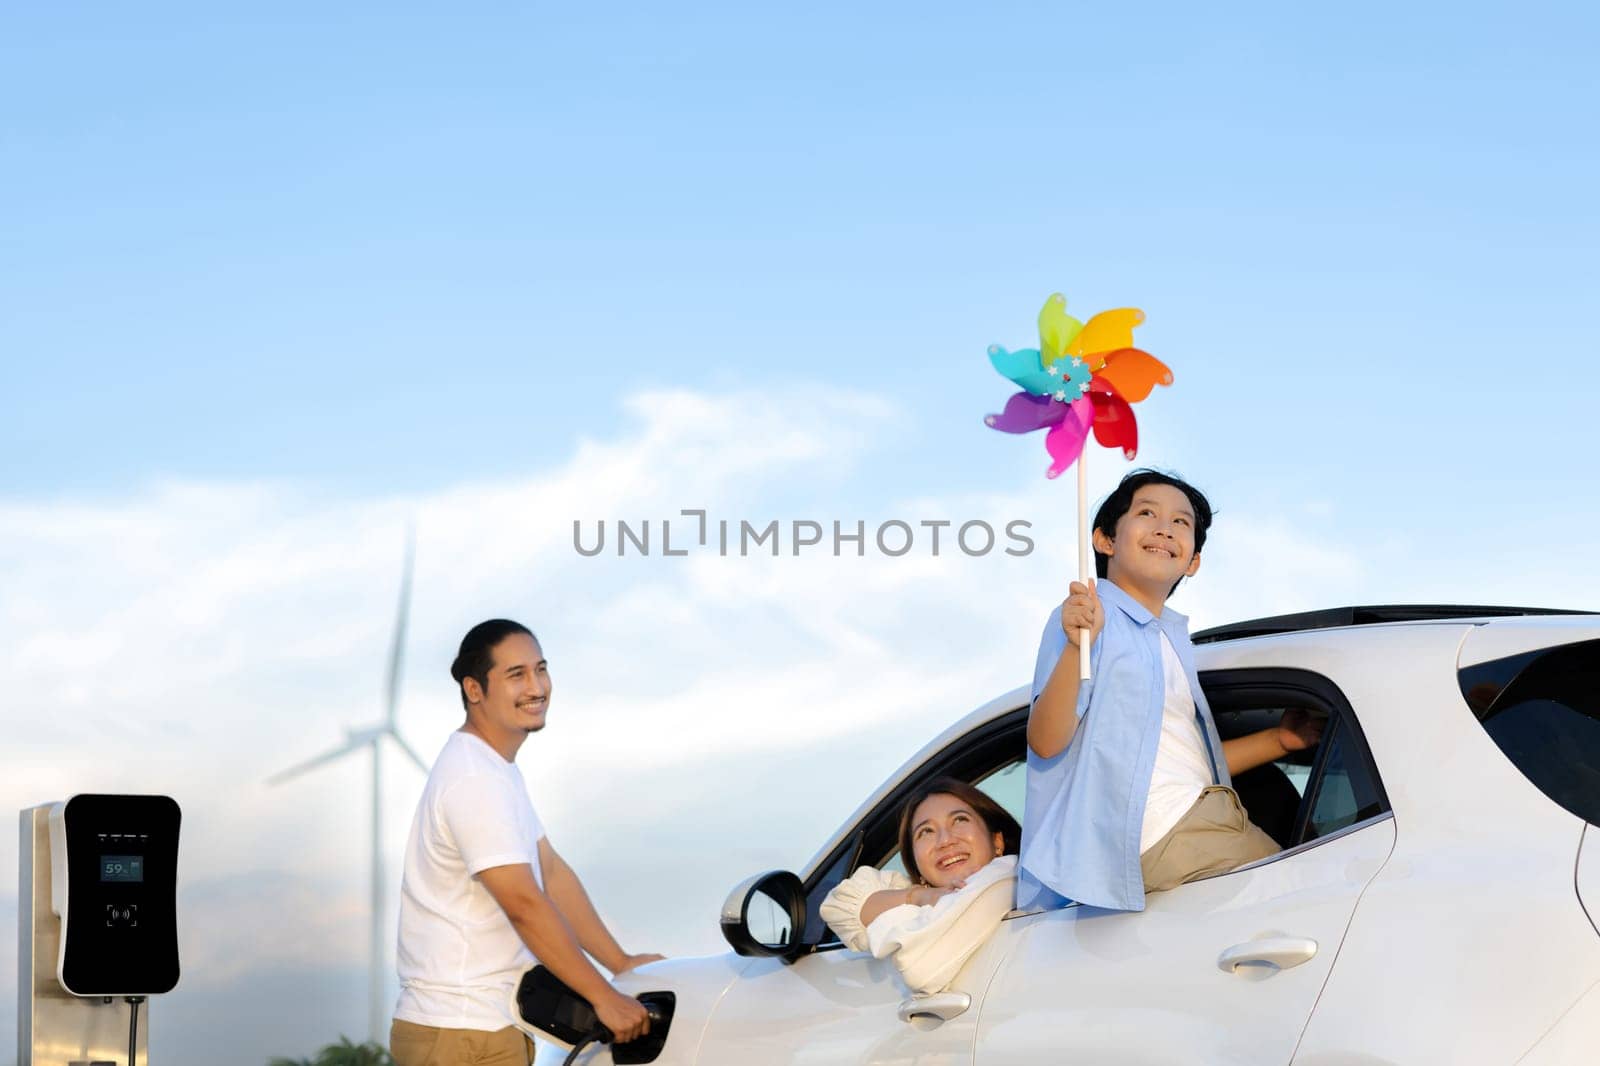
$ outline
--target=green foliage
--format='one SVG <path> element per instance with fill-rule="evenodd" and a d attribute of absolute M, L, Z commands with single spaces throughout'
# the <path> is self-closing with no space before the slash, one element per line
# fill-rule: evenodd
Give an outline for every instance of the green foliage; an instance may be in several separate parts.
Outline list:
<path fill-rule="evenodd" d="M 354 1044 L 346 1037 L 341 1036 L 339 1043 L 325 1047 L 312 1059 L 273 1058 L 267 1066 L 394 1066 L 394 1061 L 386 1049 L 377 1044 L 368 1042 Z"/>

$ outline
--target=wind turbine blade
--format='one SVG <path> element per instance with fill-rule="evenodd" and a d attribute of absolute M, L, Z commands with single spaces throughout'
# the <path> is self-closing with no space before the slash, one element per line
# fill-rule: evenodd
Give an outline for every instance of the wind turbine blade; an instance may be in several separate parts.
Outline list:
<path fill-rule="evenodd" d="M 399 692 L 399 684 L 409 612 L 415 551 L 415 529 L 414 524 L 407 527 L 403 574 L 396 620 L 390 652 L 385 693 L 385 722 L 392 729 L 395 722 Z"/>
<path fill-rule="evenodd" d="M 429 769 L 427 765 L 408 743 L 392 728 L 386 731 L 388 735 L 423 773 L 428 773 Z"/>
<path fill-rule="evenodd" d="M 317 767 L 334 761 L 344 756 L 367 746 L 372 742 L 369 738 L 352 738 L 340 747 L 275 774 L 267 779 L 268 785 L 277 785 Z"/>

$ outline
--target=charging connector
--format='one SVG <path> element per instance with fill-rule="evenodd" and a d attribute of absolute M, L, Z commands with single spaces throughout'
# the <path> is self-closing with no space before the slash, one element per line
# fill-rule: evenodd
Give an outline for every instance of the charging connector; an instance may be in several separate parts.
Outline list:
<path fill-rule="evenodd" d="M 564 1061 L 562 1066 L 575 1066 L 580 1053 L 592 1044 L 613 1044 L 614 1034 L 605 1026 L 597 1022 L 595 1030 L 574 1045 Z M 644 1005 L 652 1027 L 662 1027 L 668 1020 L 669 1016 L 659 1002 L 652 1001 L 649 997 L 656 994 L 648 993 L 640 997 Z M 618 1045 L 623 1048 L 628 1045 Z"/>

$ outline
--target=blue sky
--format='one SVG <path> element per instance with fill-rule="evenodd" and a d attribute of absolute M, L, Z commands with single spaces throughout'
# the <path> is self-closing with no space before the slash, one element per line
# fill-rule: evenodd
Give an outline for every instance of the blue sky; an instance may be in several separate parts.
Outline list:
<path fill-rule="evenodd" d="M 11 807 L 97 786 L 170 791 L 192 804 L 195 950 L 168 1017 L 198 1019 L 250 977 L 224 960 L 245 957 L 279 997 L 344 979 L 318 1026 L 361 1027 L 363 773 L 348 766 L 289 794 L 254 792 L 209 809 L 210 790 L 313 754 L 374 713 L 405 522 L 419 522 L 418 602 L 401 723 L 426 752 L 455 724 L 444 666 L 466 625 L 495 612 L 525 617 L 546 635 L 559 681 L 548 745 L 523 757 L 547 822 L 564 827 L 597 898 L 640 949 L 716 950 L 708 915 L 729 883 L 763 863 L 796 865 L 880 777 L 956 715 L 1026 677 L 1035 631 L 1071 570 L 1070 485 L 1046 483 L 1043 444 L 982 428 L 1012 390 L 986 366 L 986 345 L 1030 346 L 1039 303 L 1061 289 L 1079 314 L 1134 303 L 1149 314 L 1138 340 L 1174 368 L 1176 383 L 1141 405 L 1142 461 L 1183 471 L 1210 491 L 1220 516 L 1206 568 L 1178 605 L 1201 623 L 1350 601 L 1496 601 L 1600 608 L 1593 465 L 1600 153 L 1592 136 L 1600 19 L 1585 5 L 1106 6 L 1054 5 L 653 9 L 506 5 L 444 12 L 356 4 L 237 13 L 211 6 L 10 11 L 0 29 L 0 654 Z M 699 505 L 736 519 L 1030 518 L 1041 552 L 1022 560 L 581 560 L 569 547 L 573 519 L 662 518 Z M 598 843 L 641 797 L 674 796 L 644 828 L 681 856 L 732 838 L 753 842 L 691 872 L 664 859 L 641 890 L 627 855 Z M 266 886 L 305 902 L 306 926 L 268 949 L 218 918 Z M 808 775 L 824 798 L 729 805 L 726 794 L 784 770 Z M 641 737 L 614 786 L 598 753 L 621 721 Z M 393 770 L 385 817 L 403 828 L 418 785 Z M 1097 493 L 1124 468 L 1103 448 L 1089 456 Z M 270 845 L 245 853 L 228 842 L 242 825 Z"/>
<path fill-rule="evenodd" d="M 1182 387 L 1162 414 L 1206 432 L 1222 453 L 1255 452 L 1288 432 L 1346 436 L 1354 420 L 1366 445 L 1321 446 L 1311 459 L 1455 456 L 1455 437 L 1495 395 L 1539 397 L 1544 454 L 1575 443 L 1581 398 L 1566 384 L 1595 333 L 1580 311 L 1594 281 L 1596 145 L 1581 133 L 1597 99 L 1585 60 L 1595 42 L 1594 18 L 1576 9 L 1359 6 L 1324 13 L 1153 8 L 1134 17 L 1064 5 L 753 14 L 736 8 L 653 13 L 594 5 L 579 12 L 512 6 L 465 15 L 350 8 L 333 18 L 306 8 L 243 18 L 200 5 L 184 13 L 14 14 L 4 64 L 9 215 L 3 282 L 8 358 L 1 452 L 29 457 L 6 480 L 28 496 L 113 491 L 166 476 L 293 478 L 346 492 L 440 484 L 569 454 L 578 435 L 619 429 L 618 395 L 642 386 L 771 388 L 775 375 L 889 390 L 918 416 L 906 444 L 974 484 L 993 478 L 993 450 L 970 417 L 989 341 L 1027 342 L 1036 303 L 1059 288 L 1082 310 L 1137 302 L 1152 315 L 1143 341 L 1173 364 Z M 1523 443 L 1481 455 L 1488 475 L 1520 476 Z M 531 421 L 525 445 L 495 432 Z"/>

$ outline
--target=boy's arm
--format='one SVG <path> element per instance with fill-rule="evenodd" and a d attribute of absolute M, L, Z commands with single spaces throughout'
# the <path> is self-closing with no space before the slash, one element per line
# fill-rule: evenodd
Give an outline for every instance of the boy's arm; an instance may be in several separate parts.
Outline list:
<path fill-rule="evenodd" d="M 664 956 L 653 954 L 630 955 L 622 949 L 599 916 L 576 873 L 543 837 L 538 844 L 540 860 L 549 897 L 572 930 L 581 947 L 615 975 L 649 962 L 661 960 Z"/>
<path fill-rule="evenodd" d="M 1079 668 L 1076 642 L 1081 630 L 1089 628 L 1091 644 L 1104 627 L 1104 614 L 1093 581 L 1088 585 L 1072 581 L 1068 597 L 1062 604 L 1060 622 L 1066 636 L 1066 647 L 1058 658 L 1047 682 L 1034 701 L 1029 716 L 1026 735 L 1030 749 L 1042 758 L 1053 758 L 1068 746 L 1078 726 L 1077 703 L 1080 689 Z"/>
<path fill-rule="evenodd" d="M 1326 719 L 1315 718 L 1303 709 L 1291 708 L 1284 713 L 1279 725 L 1223 742 L 1222 747 L 1229 774 L 1236 775 L 1277 760 L 1293 752 L 1307 749 L 1320 742 Z"/>

